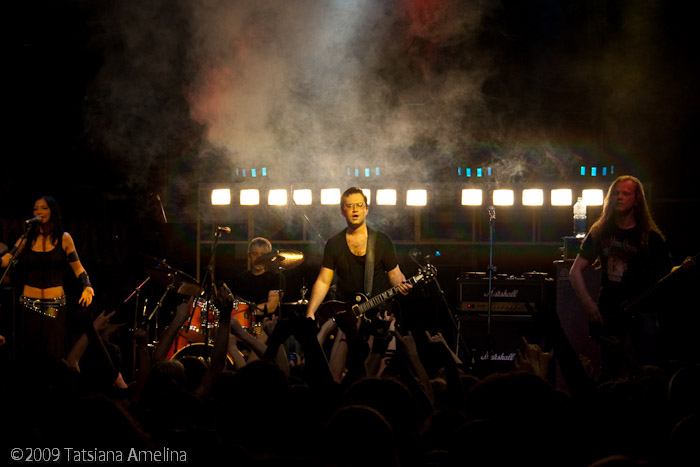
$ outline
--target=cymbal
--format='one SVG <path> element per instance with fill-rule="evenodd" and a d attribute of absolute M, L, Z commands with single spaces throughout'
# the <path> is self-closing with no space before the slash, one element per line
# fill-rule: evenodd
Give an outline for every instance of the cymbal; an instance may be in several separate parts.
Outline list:
<path fill-rule="evenodd" d="M 151 267 L 146 267 L 145 270 L 150 277 L 160 284 L 166 287 L 171 287 L 177 293 L 188 296 L 195 296 L 199 293 L 200 285 L 194 278 L 183 272 L 163 262 L 156 261 Z"/>
<path fill-rule="evenodd" d="M 299 301 L 291 302 L 287 302 L 281 304 L 284 306 L 307 306 L 308 304 L 308 300 L 297 300 Z"/>
<path fill-rule="evenodd" d="M 157 258 L 146 254 L 142 252 L 137 253 L 143 260 L 143 262 L 146 267 L 150 267 L 157 268 L 165 266 L 170 267 L 169 265 L 165 264 L 167 262 L 166 259 Z"/>
<path fill-rule="evenodd" d="M 277 250 L 261 256 L 255 262 L 255 266 L 260 266 L 265 268 L 265 270 L 273 272 L 282 269 L 288 270 L 298 266 L 303 263 L 304 259 L 303 253 L 295 250 Z"/>

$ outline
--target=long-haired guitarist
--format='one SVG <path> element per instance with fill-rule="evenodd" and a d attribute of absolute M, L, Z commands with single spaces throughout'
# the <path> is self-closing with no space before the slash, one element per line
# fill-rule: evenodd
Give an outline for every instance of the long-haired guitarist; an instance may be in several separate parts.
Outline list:
<path fill-rule="evenodd" d="M 340 212 L 345 219 L 347 227 L 327 241 L 319 274 L 312 288 L 306 316 L 312 318 L 328 293 L 335 276 L 336 279 L 336 299 L 349 302 L 355 294 L 364 290 L 365 260 L 367 254 L 369 231 L 365 221 L 369 210 L 367 198 L 360 188 L 351 187 L 344 192 L 341 198 Z M 408 283 L 399 266 L 392 241 L 386 234 L 376 231 L 374 250 L 374 263 L 371 295 L 380 293 L 391 287 L 397 287 L 400 294 L 407 295 L 413 286 Z"/>
<path fill-rule="evenodd" d="M 636 177 L 626 175 L 617 178 L 609 187 L 600 217 L 591 227 L 571 268 L 569 276 L 573 288 L 581 302 L 589 322 L 592 336 L 601 338 L 601 358 L 602 368 L 601 379 L 622 377 L 619 356 L 625 355 L 638 365 L 659 364 L 657 344 L 657 329 L 653 306 L 648 306 L 632 315 L 623 311 L 620 306 L 625 301 L 638 295 L 669 273 L 673 265 L 663 235 L 653 220 L 648 207 L 642 184 Z M 597 304 L 585 286 L 583 272 L 588 266 L 599 262 L 602 270 L 601 293 Z M 612 341 L 617 345 L 609 346 Z"/>

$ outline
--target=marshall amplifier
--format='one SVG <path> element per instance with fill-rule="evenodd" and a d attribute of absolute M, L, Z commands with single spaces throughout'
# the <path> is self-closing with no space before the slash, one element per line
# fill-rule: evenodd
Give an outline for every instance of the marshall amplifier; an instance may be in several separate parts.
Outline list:
<path fill-rule="evenodd" d="M 459 277 L 460 303 L 458 314 L 459 331 L 472 351 L 473 373 L 482 376 L 497 372 L 507 372 L 515 369 L 515 361 L 518 351 L 525 351 L 523 337 L 531 344 L 537 344 L 544 348 L 545 343 L 531 313 L 527 308 L 527 303 L 534 308 L 542 304 L 548 304 L 554 281 L 545 273 L 531 272 L 518 277 L 502 275 L 494 275 L 490 291 L 488 273 L 465 273 Z M 488 317 L 488 308 L 489 294 L 491 298 L 491 318 Z"/>
<path fill-rule="evenodd" d="M 549 293 L 552 287 L 553 281 L 546 273 L 532 272 L 519 276 L 494 275 L 489 292 L 489 279 L 488 274 L 481 272 L 464 273 L 459 279 L 460 299 L 459 311 L 462 313 L 484 315 L 488 313 L 489 293 L 491 297 L 491 308 L 492 314 L 521 315 L 529 314 L 526 303 L 533 306 L 547 302 Z"/>

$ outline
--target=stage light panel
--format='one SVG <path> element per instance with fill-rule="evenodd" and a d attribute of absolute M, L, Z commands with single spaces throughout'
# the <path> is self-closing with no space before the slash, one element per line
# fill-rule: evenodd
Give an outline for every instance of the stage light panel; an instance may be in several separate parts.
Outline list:
<path fill-rule="evenodd" d="M 406 195 L 406 206 L 427 206 L 427 190 L 421 189 L 414 189 L 412 190 L 407 190 Z"/>
<path fill-rule="evenodd" d="M 258 189 L 245 189 L 240 191 L 240 204 L 243 206 L 254 206 L 259 205 L 260 201 L 260 194 Z"/>
<path fill-rule="evenodd" d="M 493 204 L 499 206 L 512 206 L 514 203 L 514 194 L 513 190 L 505 189 L 493 190 Z"/>
<path fill-rule="evenodd" d="M 601 206 L 604 201 L 604 193 L 602 189 L 584 189 L 582 192 L 582 199 L 583 203 L 587 206 Z"/>
<path fill-rule="evenodd" d="M 542 206 L 544 197 L 542 189 L 525 189 L 522 193 L 522 204 L 525 206 Z"/>
<path fill-rule="evenodd" d="M 572 206 L 572 197 L 573 197 L 571 189 L 552 189 L 551 192 L 551 206 Z"/>
<path fill-rule="evenodd" d="M 215 189 L 211 191 L 211 205 L 230 205 L 231 201 L 231 194 L 230 189 Z"/>
<path fill-rule="evenodd" d="M 481 206 L 483 202 L 482 200 L 483 194 L 482 189 L 462 189 L 462 195 L 461 204 L 465 206 Z"/>
<path fill-rule="evenodd" d="M 369 189 L 362 188 L 361 190 L 366 197 L 367 199 L 367 203 L 368 205 L 371 204 L 371 190 Z"/>
<path fill-rule="evenodd" d="M 321 190 L 321 205 L 339 205 L 341 200 L 341 192 L 339 188 L 329 188 Z"/>
<path fill-rule="evenodd" d="M 298 189 L 293 191 L 293 200 L 296 205 L 312 205 L 312 191 L 309 189 Z"/>
<path fill-rule="evenodd" d="M 268 191 L 268 205 L 275 206 L 283 206 L 287 204 L 287 189 L 273 189 Z"/>
<path fill-rule="evenodd" d="M 396 205 L 397 199 L 397 194 L 395 189 L 378 189 L 376 195 L 376 205 Z"/>

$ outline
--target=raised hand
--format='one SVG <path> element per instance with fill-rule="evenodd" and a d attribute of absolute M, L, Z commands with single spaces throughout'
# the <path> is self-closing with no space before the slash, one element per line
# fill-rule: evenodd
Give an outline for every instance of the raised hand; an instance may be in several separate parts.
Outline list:
<path fill-rule="evenodd" d="M 517 349 L 517 356 L 515 362 L 516 368 L 520 370 L 527 371 L 546 379 L 550 362 L 554 352 L 543 352 L 539 345 L 535 344 L 530 344 L 525 337 L 521 337 L 525 345 L 525 353 L 524 356 L 520 349 Z"/>

